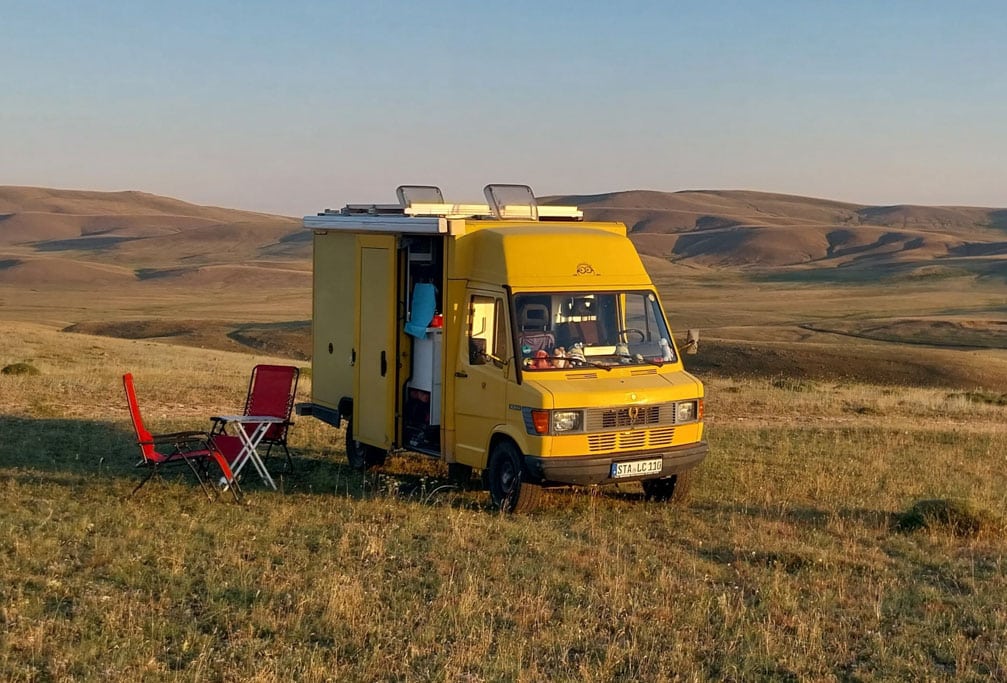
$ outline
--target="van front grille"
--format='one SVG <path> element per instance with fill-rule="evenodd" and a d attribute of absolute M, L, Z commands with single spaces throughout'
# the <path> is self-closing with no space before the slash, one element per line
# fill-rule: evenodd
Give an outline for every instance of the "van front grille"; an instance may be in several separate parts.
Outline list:
<path fill-rule="evenodd" d="M 643 429 L 619 432 L 611 432 L 588 435 L 589 452 L 607 452 L 627 450 L 644 450 L 670 446 L 673 442 L 674 428 L 668 427 L 653 429 Z"/>
<path fill-rule="evenodd" d="M 593 408 L 585 410 L 585 432 L 595 432 L 613 430 L 623 430 L 651 426 L 666 425 L 673 426 L 675 422 L 675 403 L 669 403 L 611 408 Z"/>

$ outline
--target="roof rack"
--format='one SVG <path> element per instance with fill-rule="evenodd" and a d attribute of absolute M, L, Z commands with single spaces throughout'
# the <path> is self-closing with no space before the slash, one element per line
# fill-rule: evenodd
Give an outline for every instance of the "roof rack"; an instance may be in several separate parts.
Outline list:
<path fill-rule="evenodd" d="M 326 209 L 321 215 L 358 215 L 457 218 L 492 218 L 500 220 L 542 221 L 557 220 L 583 220 L 583 212 L 575 206 L 538 206 L 530 187 L 523 185 L 490 184 L 483 189 L 488 203 L 445 203 L 440 188 L 433 186 L 403 185 L 396 189 L 399 204 L 348 204 L 340 210 Z"/>

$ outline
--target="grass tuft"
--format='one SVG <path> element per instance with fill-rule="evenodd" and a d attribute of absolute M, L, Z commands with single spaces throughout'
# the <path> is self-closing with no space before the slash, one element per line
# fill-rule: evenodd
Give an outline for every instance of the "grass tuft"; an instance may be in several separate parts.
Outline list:
<path fill-rule="evenodd" d="M 1002 393 L 998 394 L 994 392 L 984 391 L 971 391 L 973 392 L 955 393 L 948 394 L 948 399 L 961 398 L 971 403 L 975 403 L 1002 406 L 1007 405 L 1007 394 Z"/>
<path fill-rule="evenodd" d="M 900 531 L 911 532 L 921 530 L 944 532 L 961 537 L 972 537 L 1002 532 L 1004 523 L 992 513 L 977 506 L 967 500 L 943 499 L 928 499 L 915 502 L 910 509 L 898 516 L 896 526 Z"/>
<path fill-rule="evenodd" d="M 872 406 L 859 403 L 848 402 L 844 402 L 843 407 L 845 412 L 861 415 L 883 415 L 883 412 Z"/>
<path fill-rule="evenodd" d="M 792 377 L 780 377 L 772 381 L 772 386 L 786 391 L 797 392 L 811 392 L 816 391 L 818 387 L 815 382 L 808 380 Z"/>
<path fill-rule="evenodd" d="M 7 375 L 39 375 L 40 371 L 34 366 L 28 363 L 22 362 L 7 365 L 0 369 L 0 374 Z"/>

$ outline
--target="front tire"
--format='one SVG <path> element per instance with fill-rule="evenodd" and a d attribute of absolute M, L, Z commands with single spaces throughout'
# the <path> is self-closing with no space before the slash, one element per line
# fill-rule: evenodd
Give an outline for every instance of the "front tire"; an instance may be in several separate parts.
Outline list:
<path fill-rule="evenodd" d="M 646 498 L 650 500 L 682 503 L 688 496 L 692 482 L 692 469 L 665 478 L 645 480 L 641 482 Z"/>
<path fill-rule="evenodd" d="M 346 427 L 345 440 L 345 449 L 349 465 L 355 470 L 364 471 L 384 464 L 387 453 L 378 448 L 358 441 L 354 438 L 352 419 L 348 419 Z"/>
<path fill-rule="evenodd" d="M 543 492 L 541 487 L 527 482 L 522 456 L 516 446 L 511 441 L 501 440 L 493 447 L 489 459 L 487 473 L 488 483 L 492 502 L 501 512 L 514 513 L 526 513 L 535 509 L 540 502 Z"/>

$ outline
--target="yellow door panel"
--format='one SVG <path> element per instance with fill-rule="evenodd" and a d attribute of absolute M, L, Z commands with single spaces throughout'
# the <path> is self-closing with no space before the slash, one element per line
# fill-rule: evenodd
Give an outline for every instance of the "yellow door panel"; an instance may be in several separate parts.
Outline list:
<path fill-rule="evenodd" d="M 391 236 L 361 236 L 357 240 L 357 256 L 359 279 L 357 290 L 356 359 L 354 414 L 354 437 L 360 441 L 383 449 L 392 446 L 394 425 L 394 391 L 396 371 L 395 296 L 395 238 Z"/>

